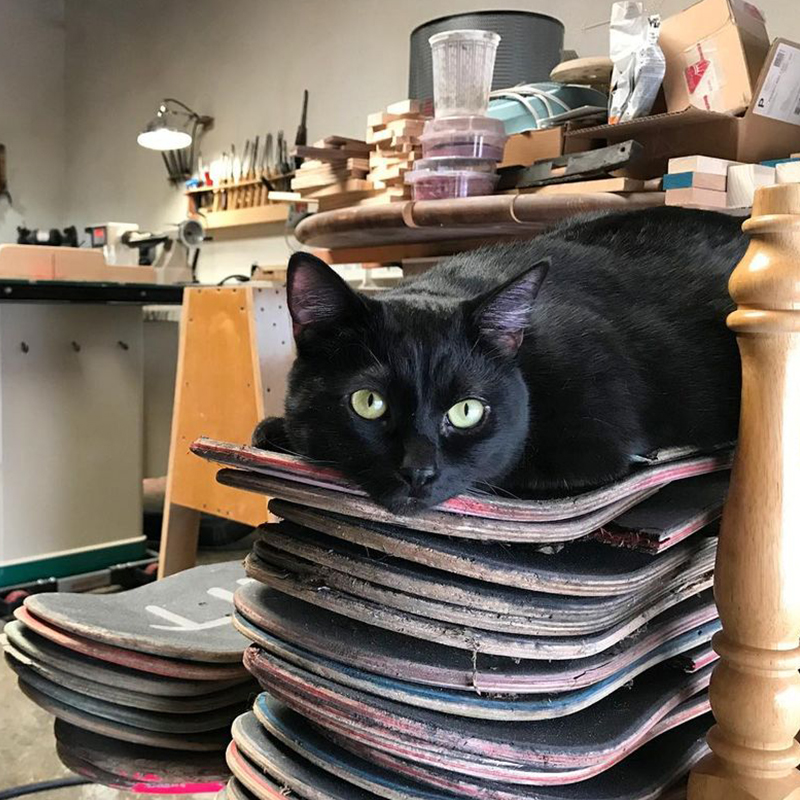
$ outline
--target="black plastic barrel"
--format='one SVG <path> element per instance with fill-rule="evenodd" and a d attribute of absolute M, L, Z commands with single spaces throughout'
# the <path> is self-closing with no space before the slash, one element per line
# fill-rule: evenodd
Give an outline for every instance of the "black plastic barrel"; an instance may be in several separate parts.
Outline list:
<path fill-rule="evenodd" d="M 504 89 L 522 83 L 547 81 L 551 70 L 560 62 L 564 36 L 564 26 L 559 20 L 543 14 L 521 11 L 486 11 L 445 16 L 420 25 L 411 32 L 410 43 L 409 98 L 421 100 L 427 106 L 432 103 L 433 93 L 432 63 L 429 37 L 443 31 L 466 29 L 491 30 L 502 36 L 497 52 L 492 89 Z"/>

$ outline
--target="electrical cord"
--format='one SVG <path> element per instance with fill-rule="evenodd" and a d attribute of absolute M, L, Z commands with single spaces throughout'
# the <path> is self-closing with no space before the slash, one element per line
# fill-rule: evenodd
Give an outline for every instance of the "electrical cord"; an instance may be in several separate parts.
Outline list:
<path fill-rule="evenodd" d="M 10 800 L 36 793 L 70 787 L 90 784 L 94 782 L 84 777 L 76 776 L 71 776 L 53 780 L 36 782 L 8 789 L 0 790 L 0 800 Z"/>

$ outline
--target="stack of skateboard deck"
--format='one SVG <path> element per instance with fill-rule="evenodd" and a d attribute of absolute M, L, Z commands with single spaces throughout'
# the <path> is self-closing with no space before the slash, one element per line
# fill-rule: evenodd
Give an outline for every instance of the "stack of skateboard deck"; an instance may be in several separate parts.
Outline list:
<path fill-rule="evenodd" d="M 283 455 L 199 439 L 193 451 L 226 467 L 217 478 L 224 484 L 271 496 L 270 510 L 283 521 L 265 526 L 245 566 L 253 581 L 236 590 L 234 624 L 251 642 L 243 662 L 265 690 L 249 713 L 236 720 L 227 759 L 234 777 L 227 790 L 232 800 L 277 798 L 283 788 L 303 797 L 449 800 L 466 796 L 495 800 L 651 800 L 678 785 L 705 751 L 705 735 L 711 723 L 707 691 L 714 658 L 709 639 L 720 628 L 711 592 L 716 544 L 715 525 L 726 492 L 730 450 L 704 455 L 676 452 L 658 454 L 625 479 L 592 492 L 547 501 L 464 495 L 415 516 L 393 515 L 335 472 Z"/>
<path fill-rule="evenodd" d="M 5 629 L 5 657 L 26 696 L 56 717 L 55 732 L 58 754 L 68 768 L 98 783 L 145 793 L 218 791 L 230 775 L 223 753 L 230 740 L 230 723 L 251 704 L 258 687 L 241 662 L 248 641 L 231 625 L 234 589 L 248 582 L 238 562 L 199 567 L 125 593 L 104 595 L 55 593 L 30 596 Z"/>

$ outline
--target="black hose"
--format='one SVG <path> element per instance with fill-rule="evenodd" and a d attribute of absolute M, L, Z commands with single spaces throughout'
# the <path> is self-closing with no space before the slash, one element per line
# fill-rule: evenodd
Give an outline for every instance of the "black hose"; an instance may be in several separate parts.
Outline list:
<path fill-rule="evenodd" d="M 37 782 L 11 788 L 10 789 L 0 790 L 0 800 L 8 800 L 40 792 L 75 786 L 87 785 L 94 782 L 84 777 L 76 776 L 71 776 L 53 780 Z"/>

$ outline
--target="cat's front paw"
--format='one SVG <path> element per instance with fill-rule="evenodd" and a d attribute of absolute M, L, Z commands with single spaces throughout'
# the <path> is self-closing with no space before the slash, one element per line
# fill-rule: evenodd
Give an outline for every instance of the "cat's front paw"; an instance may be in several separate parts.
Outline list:
<path fill-rule="evenodd" d="M 252 446 L 261 449 L 269 450 L 288 451 L 290 447 L 286 430 L 285 422 L 284 418 L 270 417 L 259 422 L 254 431 L 252 437 Z"/>

